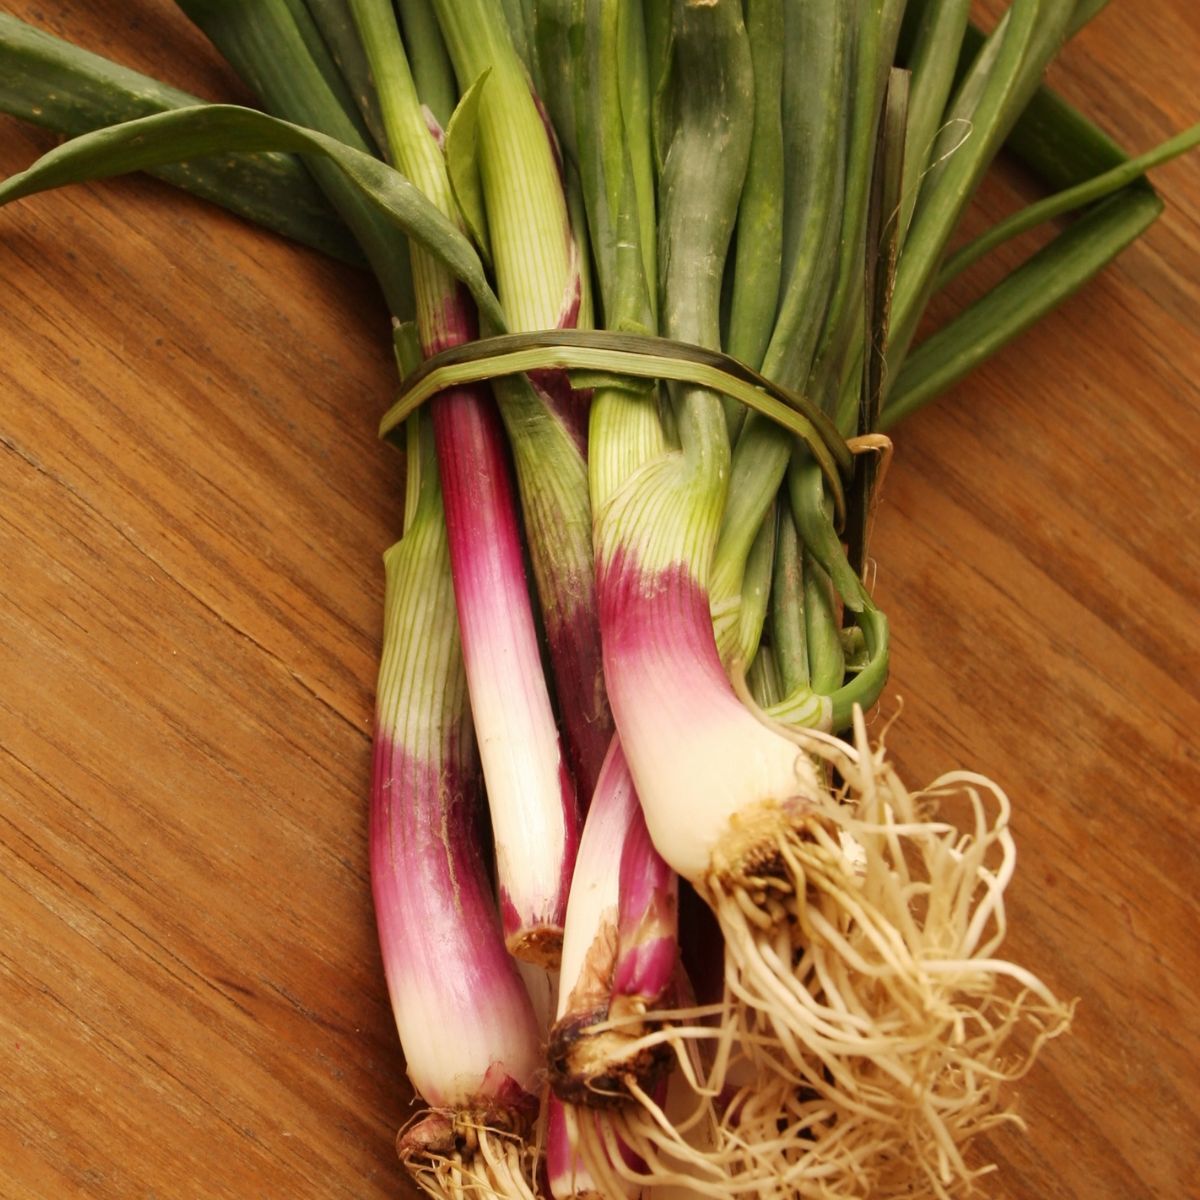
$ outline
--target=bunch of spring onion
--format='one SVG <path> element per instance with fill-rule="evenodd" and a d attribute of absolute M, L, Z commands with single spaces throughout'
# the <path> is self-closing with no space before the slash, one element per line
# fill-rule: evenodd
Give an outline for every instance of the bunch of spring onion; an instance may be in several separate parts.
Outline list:
<path fill-rule="evenodd" d="M 1134 161 L 1038 85 L 1047 63 L 1103 0 L 1017 0 L 986 37 L 971 27 L 965 0 L 342 0 L 180 0 L 272 115 L 192 100 L 0 16 L 1 106 L 81 134 L 0 187 L 0 201 L 77 179 L 150 168 L 327 251 L 370 264 L 390 309 L 402 391 L 381 427 L 408 455 L 402 538 L 389 551 L 371 805 L 371 874 L 387 981 L 412 1083 L 427 1106 L 396 1142 L 415 1180 L 433 1196 L 948 1196 L 972 1184 L 971 1139 L 1009 1117 L 1000 1091 L 1066 1023 L 1070 1013 L 1031 972 L 998 957 L 1014 851 L 1004 793 L 965 771 L 910 792 L 865 727 L 887 677 L 888 625 L 863 580 L 876 482 L 890 445 L 880 432 L 951 384 L 1095 273 L 1158 215 L 1143 170 L 1199 140 L 1195 130 Z M 1075 208 L 1084 215 L 974 306 L 910 351 L 925 304 L 946 280 L 1008 237 Z M 1006 141 L 1062 190 L 947 256 L 952 235 L 983 174 Z M 937 816 L 948 795 L 967 799 L 965 829 Z"/>

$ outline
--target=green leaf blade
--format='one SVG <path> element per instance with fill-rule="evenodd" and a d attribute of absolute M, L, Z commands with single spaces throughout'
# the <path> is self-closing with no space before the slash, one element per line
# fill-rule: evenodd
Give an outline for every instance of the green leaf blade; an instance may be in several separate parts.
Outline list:
<path fill-rule="evenodd" d="M 470 86 L 457 105 L 446 128 L 445 143 L 446 165 L 454 198 L 472 239 L 479 248 L 485 260 L 490 263 L 491 258 L 486 209 L 477 146 L 479 105 L 490 71 L 484 71 Z"/>
<path fill-rule="evenodd" d="M 0 204 L 70 183 L 103 178 L 203 156 L 241 151 L 280 151 L 317 156 L 331 162 L 388 221 L 428 249 L 468 286 L 484 317 L 498 328 L 504 328 L 504 314 L 486 279 L 479 256 L 453 224 L 413 185 L 388 165 L 327 136 L 250 109 L 229 105 L 203 105 L 159 114 L 102 129 L 67 142 L 42 157 L 33 166 L 0 184 Z"/>

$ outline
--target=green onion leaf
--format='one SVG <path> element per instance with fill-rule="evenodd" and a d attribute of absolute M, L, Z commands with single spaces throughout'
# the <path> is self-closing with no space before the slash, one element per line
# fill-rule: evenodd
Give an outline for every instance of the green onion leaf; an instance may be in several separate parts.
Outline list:
<path fill-rule="evenodd" d="M 352 149 L 330 137 L 249 109 L 230 105 L 201 105 L 127 122 L 78 137 L 50 151 L 29 168 L 0 184 L 0 204 L 65 184 L 102 178 L 202 156 L 237 151 L 282 151 L 319 156 L 331 162 L 385 218 L 427 248 L 468 286 L 484 317 L 497 328 L 504 328 L 504 314 L 484 275 L 479 256 L 453 224 L 398 172 L 368 154 Z"/>
<path fill-rule="evenodd" d="M 881 427 L 886 429 L 947 389 L 1081 287 L 1151 225 L 1164 208 L 1151 188 L 1139 182 L 1096 207 L 949 324 L 922 342 L 906 360 L 883 412 Z"/>
<path fill-rule="evenodd" d="M 64 41 L 11 16 L 0 14 L 0 111 L 71 137 L 154 113 L 202 104 L 199 98 Z M 196 159 L 153 169 L 150 174 L 263 226 L 345 262 L 365 266 L 363 256 L 346 226 L 321 193 L 301 162 L 291 156 L 279 154 L 236 155 Z"/>
<path fill-rule="evenodd" d="M 479 103 L 490 71 L 483 71 L 461 98 L 450 119 L 445 138 L 445 156 L 452 192 L 469 233 L 487 263 L 491 262 L 487 217 L 477 147 Z"/>
<path fill-rule="evenodd" d="M 1103 199 L 1138 179 L 1146 172 L 1200 145 L 1200 123 L 1143 155 L 1127 161 L 1100 175 L 1034 203 L 1004 219 L 953 254 L 941 268 L 936 287 L 941 288 L 996 247 L 1045 222 Z"/>

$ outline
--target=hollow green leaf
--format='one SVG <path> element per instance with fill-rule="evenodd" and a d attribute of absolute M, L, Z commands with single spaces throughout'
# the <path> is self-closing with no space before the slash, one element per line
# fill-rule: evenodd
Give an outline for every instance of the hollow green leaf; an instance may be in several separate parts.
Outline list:
<path fill-rule="evenodd" d="M 943 328 L 920 344 L 906 360 L 883 411 L 881 427 L 886 429 L 950 387 L 1085 284 L 1149 226 L 1162 211 L 1162 202 L 1149 186 L 1139 181 L 1095 207 L 988 293 Z"/>
<path fill-rule="evenodd" d="M 431 4 L 431 0 L 406 0 L 399 7 L 399 15 L 410 66 L 419 97 L 443 127 L 448 123 L 458 96 L 452 65 Z"/>
<path fill-rule="evenodd" d="M 1077 0 L 1076 8 L 1071 20 L 1071 24 L 1067 36 L 1072 37 L 1097 16 L 1108 4 L 1111 0 Z"/>
<path fill-rule="evenodd" d="M 266 112 L 333 138 L 349 147 L 380 157 L 365 131 L 350 95 L 336 83 L 336 70 L 301 0 L 176 0 L 177 6 L 188 15 L 253 92 Z M 392 316 L 409 320 L 416 311 L 406 237 L 396 235 L 395 228 L 344 174 L 327 159 L 311 156 L 306 163 L 321 188 L 351 229 L 379 283 Z"/>
<path fill-rule="evenodd" d="M 1051 189 L 1059 189 L 1076 185 L 1123 162 L 1128 156 L 1106 133 L 1046 85 L 1040 84 L 1033 92 L 1005 141 L 1005 149 L 1026 165 Z M 986 39 L 979 29 L 970 24 L 964 35 L 959 64 L 960 78 L 966 74 Z"/>
<path fill-rule="evenodd" d="M 346 0 L 293 0 L 293 6 L 302 2 L 322 39 L 329 57 L 363 121 L 376 147 L 383 148 L 387 143 L 382 117 L 365 53 Z"/>
<path fill-rule="evenodd" d="M 1146 172 L 1200 145 L 1200 124 L 1196 124 L 1143 155 L 1127 161 L 1100 175 L 1027 206 L 998 223 L 953 254 L 939 272 L 937 286 L 941 288 L 996 247 L 1047 221 L 1089 205 L 1110 195 L 1136 180 Z"/>
<path fill-rule="evenodd" d="M 865 435 L 876 431 L 882 406 L 890 305 L 900 241 L 899 217 L 902 191 L 909 81 L 906 70 L 892 69 L 877 138 L 868 209 L 866 271 L 866 343 L 858 417 L 858 432 Z M 861 577 L 865 568 L 873 513 L 872 506 L 878 474 L 879 456 L 873 452 L 857 456 L 853 483 L 848 496 L 848 517 L 843 534 L 850 564 Z"/>

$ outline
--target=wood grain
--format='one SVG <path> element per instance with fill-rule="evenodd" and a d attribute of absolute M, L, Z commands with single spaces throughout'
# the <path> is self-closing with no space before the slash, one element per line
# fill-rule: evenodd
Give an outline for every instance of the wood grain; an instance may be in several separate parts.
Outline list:
<path fill-rule="evenodd" d="M 67 190 L 0 210 L 0 1194 L 5 1200 L 379 1197 L 409 1194 L 390 1145 L 410 1102 L 375 950 L 366 864 L 368 737 L 382 590 L 378 556 L 399 531 L 399 463 L 372 435 L 392 388 L 384 309 L 364 279 L 143 178 Z M 1053 1045 L 1019 1090 L 1029 1135 L 999 1134 L 984 1149 L 1001 1167 L 984 1190 L 1003 1200 L 1169 1200 L 1200 1195 L 1197 861 L 1200 795 L 1197 498 L 1200 156 L 1157 173 L 1168 214 L 1100 280 L 900 433 L 875 541 L 879 596 L 894 620 L 896 669 L 885 712 L 904 707 L 888 743 L 914 781 L 963 763 L 1002 779 L 1016 803 L 1022 866 L 1013 889 L 1011 951 L 1080 1003 L 1074 1035 Z M 1130 148 L 1145 148 L 1200 117 L 1200 31 L 1192 0 L 1117 1 L 1066 52 L 1052 79 Z M 5 9 L 210 98 L 243 98 L 243 90 L 169 4 L 27 2 Z M 8 120 L 0 124 L 0 172 L 18 171 L 54 140 Z M 1002 169 L 973 220 L 1008 209 L 1026 184 Z"/>

